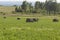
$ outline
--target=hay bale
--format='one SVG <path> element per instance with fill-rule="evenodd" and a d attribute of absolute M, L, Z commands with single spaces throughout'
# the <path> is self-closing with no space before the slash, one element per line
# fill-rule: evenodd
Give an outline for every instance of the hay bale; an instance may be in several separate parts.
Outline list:
<path fill-rule="evenodd" d="M 33 19 L 36 23 L 38 20 L 38 18 L 33 18 Z"/>
<path fill-rule="evenodd" d="M 27 17 L 26 22 L 37 22 L 38 20 L 38 18 L 28 18 Z"/>
<path fill-rule="evenodd" d="M 60 20 L 56 19 L 53 19 L 53 22 L 58 22 Z"/>
<path fill-rule="evenodd" d="M 0 12 L 0 13 L 4 13 L 2 12 Z"/>
<path fill-rule="evenodd" d="M 27 22 L 33 22 L 35 21 L 31 18 L 27 18 L 26 21 Z"/>
<path fill-rule="evenodd" d="M 6 19 L 6 17 L 2 17 L 5 19 Z"/>
<path fill-rule="evenodd" d="M 20 18 L 17 18 L 17 20 L 20 20 Z"/>
<path fill-rule="evenodd" d="M 4 12 L 3 15 L 6 15 Z"/>

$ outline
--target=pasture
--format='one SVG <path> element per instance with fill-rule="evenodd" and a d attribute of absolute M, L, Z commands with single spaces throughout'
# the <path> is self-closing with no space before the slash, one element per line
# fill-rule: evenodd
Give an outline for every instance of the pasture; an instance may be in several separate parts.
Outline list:
<path fill-rule="evenodd" d="M 17 21 L 17 17 L 14 17 L 10 16 L 12 17 L 8 16 L 7 17 L 5 20 L 1 15 L 0 17 L 0 40 L 60 40 L 60 21 L 58 22 L 54 22 L 51 20 L 54 18 L 49 16 L 45 17 L 47 16 L 39 17 L 38 16 L 39 20 L 38 22 L 34 22 L 32 23 L 33 22 L 27 23 L 26 22 L 26 18 L 28 17 L 19 17 L 22 19 L 18 20 Z M 60 20 L 59 16 L 58 19 Z"/>
<path fill-rule="evenodd" d="M 59 22 L 54 22 L 52 21 L 54 17 L 55 16 L 43 16 L 39 14 L 30 15 L 32 14 L 30 14 L 26 15 L 28 14 L 24 14 L 16 13 L 18 14 L 13 14 L 12 11 L 14 11 L 14 7 L 8 7 L 0 6 L 0 40 L 60 40 L 60 17 L 58 15 L 57 17 L 59 21 Z M 39 19 L 38 22 L 26 22 L 26 18 L 38 18 Z M 17 18 L 20 18 L 18 21 Z M 3 16 L 3 14 L 4 14 L 4 15 Z"/>

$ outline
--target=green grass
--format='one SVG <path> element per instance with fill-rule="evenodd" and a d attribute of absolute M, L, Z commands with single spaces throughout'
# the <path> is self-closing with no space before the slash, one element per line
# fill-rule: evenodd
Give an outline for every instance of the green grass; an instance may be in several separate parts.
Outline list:
<path fill-rule="evenodd" d="M 26 23 L 26 18 L 21 17 L 21 20 L 17 20 L 16 18 L 18 17 L 8 17 L 5 19 L 2 17 L 0 17 L 0 40 L 60 40 L 60 21 L 58 22 L 52 22 L 52 18 L 50 17 L 40 17 L 38 22 L 30 23 Z M 58 19 L 60 20 L 59 17 Z"/>

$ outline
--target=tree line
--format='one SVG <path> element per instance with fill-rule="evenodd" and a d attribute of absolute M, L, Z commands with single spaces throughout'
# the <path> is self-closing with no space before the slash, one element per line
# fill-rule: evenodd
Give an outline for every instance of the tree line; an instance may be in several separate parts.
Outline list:
<path fill-rule="evenodd" d="M 53 14 L 56 15 L 54 14 L 59 13 L 59 6 L 60 4 L 55 1 L 54 3 L 52 0 L 48 1 L 47 0 L 44 4 L 44 2 L 36 1 L 34 6 L 32 5 L 33 4 L 26 1 L 23 1 L 22 5 L 18 7 L 16 5 L 15 10 L 15 12 L 20 12 L 23 13 L 21 12 L 28 13 L 42 13 L 43 15 L 43 13 L 47 14 L 51 15 L 49 14 Z"/>

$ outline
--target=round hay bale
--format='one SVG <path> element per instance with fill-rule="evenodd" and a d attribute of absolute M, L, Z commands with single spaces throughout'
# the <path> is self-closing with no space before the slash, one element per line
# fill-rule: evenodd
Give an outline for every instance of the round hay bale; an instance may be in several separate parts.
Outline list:
<path fill-rule="evenodd" d="M 3 15 L 6 15 L 4 12 Z"/>
<path fill-rule="evenodd" d="M 53 19 L 53 22 L 59 22 L 59 20 L 57 19 Z"/>
<path fill-rule="evenodd" d="M 2 17 L 5 19 L 6 19 L 6 17 Z"/>
<path fill-rule="evenodd" d="M 20 18 L 17 18 L 17 20 L 20 20 Z"/>
<path fill-rule="evenodd" d="M 38 18 L 33 18 L 33 19 L 36 23 L 38 20 Z"/>
<path fill-rule="evenodd" d="M 27 22 L 33 22 L 35 21 L 31 18 L 27 18 L 26 21 Z"/>
<path fill-rule="evenodd" d="M 0 12 L 0 13 L 4 13 L 2 12 Z"/>

